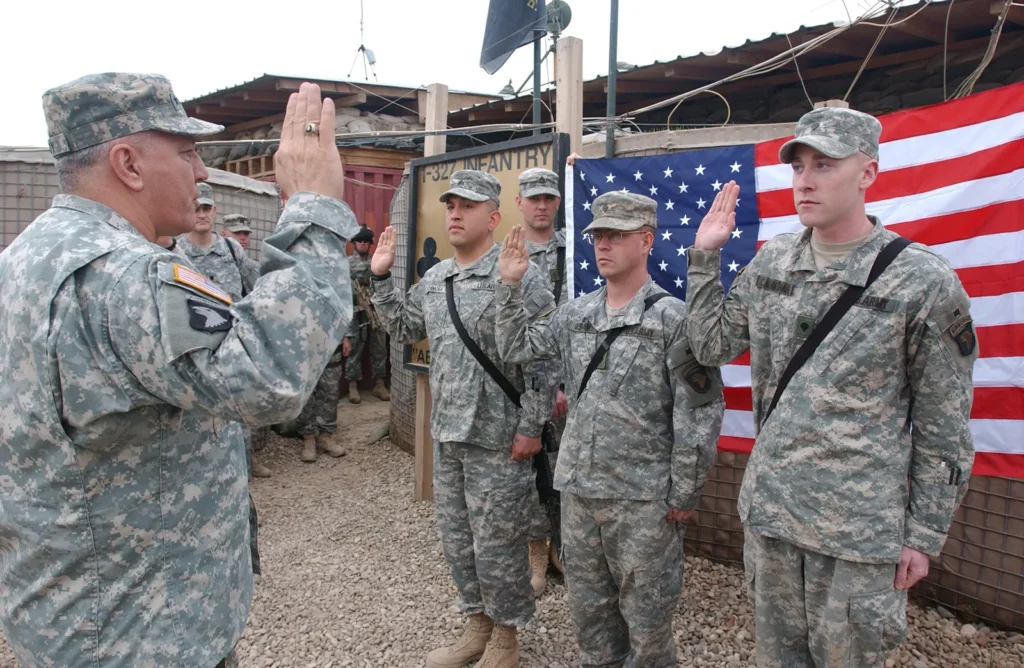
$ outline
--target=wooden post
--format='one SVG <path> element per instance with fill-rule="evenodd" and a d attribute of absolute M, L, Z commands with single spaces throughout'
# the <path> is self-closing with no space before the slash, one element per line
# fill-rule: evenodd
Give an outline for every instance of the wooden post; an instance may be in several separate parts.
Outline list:
<path fill-rule="evenodd" d="M 558 41 L 556 49 L 556 128 L 559 133 L 567 133 L 570 138 L 570 153 L 579 153 L 582 147 L 583 87 L 582 71 L 583 65 L 583 49 L 582 40 L 576 37 L 565 37 Z"/>
<path fill-rule="evenodd" d="M 428 374 L 416 373 L 415 435 L 414 440 L 415 465 L 415 486 L 414 495 L 415 501 L 433 501 L 432 475 L 433 451 L 433 441 L 430 429 L 430 416 L 432 405 L 432 397 Z M 443 130 L 447 128 L 448 101 L 448 89 L 446 85 L 435 83 L 427 86 L 425 117 L 425 130 Z M 446 138 L 443 134 L 425 137 L 424 150 L 424 157 L 442 154 L 446 151 Z M 414 245 L 417 241 L 411 237 L 408 242 Z"/>

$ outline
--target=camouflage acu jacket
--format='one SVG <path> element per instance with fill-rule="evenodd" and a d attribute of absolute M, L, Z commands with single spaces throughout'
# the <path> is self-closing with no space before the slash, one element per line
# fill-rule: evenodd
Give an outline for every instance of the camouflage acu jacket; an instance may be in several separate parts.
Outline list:
<path fill-rule="evenodd" d="M 205 276 L 229 293 L 236 300 L 242 299 L 243 287 L 246 292 L 251 292 L 259 275 L 259 265 L 249 257 L 236 240 L 218 236 L 209 248 L 203 249 L 191 243 L 185 234 L 176 239 L 180 252 L 190 259 L 193 266 Z"/>
<path fill-rule="evenodd" d="M 499 287 L 498 347 L 508 362 L 558 358 L 569 401 L 569 413 L 558 456 L 555 479 L 556 489 L 588 498 L 642 500 L 665 500 L 673 508 L 688 509 L 695 507 L 712 465 L 724 410 L 719 370 L 699 366 L 688 348 L 685 329 L 686 305 L 676 298 L 664 297 L 644 313 L 644 299 L 664 291 L 649 280 L 621 313 L 609 318 L 606 309 L 606 287 L 572 301 L 534 323 L 528 323 L 520 287 Z M 587 366 L 610 329 L 626 326 L 590 379 L 583 394 L 576 398 Z"/>
<path fill-rule="evenodd" d="M 895 236 L 876 220 L 873 234 L 846 258 L 818 272 L 809 246 L 810 232 L 781 235 L 768 242 L 737 277 L 724 301 L 718 252 L 690 250 L 688 278 L 689 338 L 697 359 L 708 364 L 726 364 L 748 349 L 757 439 L 745 473 L 739 501 L 741 518 L 749 529 L 832 556 L 855 561 L 879 563 L 896 562 L 904 545 L 935 556 L 940 552 L 956 505 L 965 491 L 973 459 L 973 442 L 968 423 L 972 399 L 972 367 L 978 353 L 970 318 L 970 302 L 956 274 L 942 257 L 919 243 L 907 247 L 838 324 L 793 379 L 767 423 L 763 419 L 782 372 L 808 333 L 849 285 L 864 285 L 877 253 Z"/>
<path fill-rule="evenodd" d="M 0 464 L 0 622 L 15 654 L 24 665 L 120 668 L 144 666 L 207 667 L 229 654 L 245 626 L 253 587 L 249 553 L 246 462 L 239 421 L 255 427 L 295 417 L 310 394 L 352 317 L 345 239 L 357 231 L 355 218 L 344 203 L 308 193 L 292 195 L 274 234 L 264 241 L 263 277 L 248 298 L 237 302 L 193 270 L 186 259 L 148 242 L 128 221 L 100 203 L 62 194 L 0 257 Z"/>

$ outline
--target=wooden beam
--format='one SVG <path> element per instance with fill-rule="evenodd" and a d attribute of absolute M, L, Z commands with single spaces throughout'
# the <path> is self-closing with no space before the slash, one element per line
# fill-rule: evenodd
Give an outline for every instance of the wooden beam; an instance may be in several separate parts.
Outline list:
<path fill-rule="evenodd" d="M 670 82 L 660 81 L 639 80 L 635 81 L 631 80 L 618 80 L 616 86 L 616 92 L 626 94 L 632 93 L 659 94 L 669 95 L 675 92 Z M 605 94 L 608 90 L 607 82 L 603 82 L 602 89 Z"/>
<path fill-rule="evenodd" d="M 350 93 L 352 94 L 334 95 L 330 95 L 335 103 L 336 107 L 345 106 L 356 106 L 366 104 L 368 100 L 367 94 L 363 93 Z"/>
<path fill-rule="evenodd" d="M 666 153 L 679 150 L 723 146 L 742 145 L 789 136 L 793 134 L 795 123 L 779 123 L 758 125 L 732 125 L 721 127 L 666 131 L 645 133 L 628 136 L 616 137 L 616 155 L 627 155 L 658 150 Z M 603 157 L 605 153 L 605 143 L 589 143 L 581 149 L 580 155 L 585 158 Z"/>
<path fill-rule="evenodd" d="M 576 37 L 567 37 L 558 41 L 556 48 L 556 131 L 569 135 L 570 153 L 577 153 L 582 147 L 583 89 L 583 41 Z"/>
<path fill-rule="evenodd" d="M 344 82 L 340 82 L 317 80 L 308 80 L 319 85 L 322 93 L 343 93 L 348 94 L 363 93 L 386 98 L 395 98 L 410 97 L 415 89 L 402 87 L 388 86 L 367 83 L 363 84 L 352 84 Z M 300 84 L 307 80 L 287 78 L 276 81 L 275 90 L 283 90 L 291 92 L 299 90 Z"/>
<path fill-rule="evenodd" d="M 265 91 L 241 91 L 240 96 L 243 101 L 254 102 L 275 102 L 287 105 L 290 94 L 285 92 Z M 228 96 L 231 97 L 235 94 Z"/>
<path fill-rule="evenodd" d="M 218 106 L 204 105 L 197 105 L 191 115 L 203 117 L 242 118 L 247 118 L 252 115 L 250 111 L 226 109 Z"/>
<path fill-rule="evenodd" d="M 895 25 L 890 28 L 898 32 L 934 43 L 942 43 L 945 26 L 932 23 L 923 16 L 918 16 L 913 20 Z"/>
<path fill-rule="evenodd" d="M 228 126 L 225 131 L 229 133 L 236 133 L 241 132 L 275 123 L 284 119 L 284 113 L 268 116 L 264 118 L 256 119 Z"/>
<path fill-rule="evenodd" d="M 1010 9 L 1006 17 L 1007 22 L 1020 26 L 1024 26 L 1024 7 L 1019 4 L 1014 4 Z M 990 14 L 998 16 L 1002 11 L 1006 3 L 1010 0 L 992 0 L 989 8 Z"/>

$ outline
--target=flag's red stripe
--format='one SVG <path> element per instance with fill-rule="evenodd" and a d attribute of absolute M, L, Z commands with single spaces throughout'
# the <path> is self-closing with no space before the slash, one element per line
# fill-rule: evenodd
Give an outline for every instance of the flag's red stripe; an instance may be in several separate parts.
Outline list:
<path fill-rule="evenodd" d="M 980 387 L 975 388 L 971 414 L 971 419 L 1018 420 L 1024 420 L 1024 388 L 1010 387 Z M 1022 431 L 1024 431 L 1024 422 L 1022 422 Z"/>
<path fill-rule="evenodd" d="M 866 201 L 871 203 L 928 192 L 960 183 L 1006 174 L 1024 167 L 1024 138 L 954 159 L 880 173 L 875 183 L 866 193 Z M 758 214 L 762 219 L 796 214 L 793 191 L 788 188 L 757 193 Z"/>
<path fill-rule="evenodd" d="M 733 360 L 728 364 L 735 365 L 744 365 L 749 366 L 750 362 L 750 354 L 748 350 Z"/>
<path fill-rule="evenodd" d="M 1024 455 L 983 452 L 976 452 L 972 474 L 973 475 L 1024 479 Z"/>
<path fill-rule="evenodd" d="M 1024 199 L 995 204 L 977 209 L 899 223 L 886 227 L 897 233 L 920 243 L 934 245 L 973 238 L 980 236 L 1021 231 L 1024 227 Z"/>
<path fill-rule="evenodd" d="M 936 105 L 905 110 L 878 117 L 883 126 L 881 138 L 882 143 L 945 131 L 1007 116 L 1024 110 L 1024 82 L 997 88 L 961 99 Z M 755 144 L 755 167 L 778 164 L 778 150 L 789 138 L 783 138 Z"/>
<path fill-rule="evenodd" d="M 1024 356 L 1024 324 L 1005 325 L 976 328 L 976 332 L 979 349 L 979 357 L 986 358 L 1017 357 Z"/>
<path fill-rule="evenodd" d="M 750 387 L 726 387 L 724 390 L 724 396 L 726 408 L 730 410 L 735 410 L 752 412 L 752 392 Z"/>
<path fill-rule="evenodd" d="M 718 441 L 718 449 L 726 452 L 747 453 L 751 452 L 755 440 L 746 438 L 727 436 L 721 436 Z"/>
<path fill-rule="evenodd" d="M 1024 290 L 1024 262 L 1008 264 L 965 268 L 956 269 L 956 272 L 968 293 L 972 297 L 978 297 L 995 296 Z"/>

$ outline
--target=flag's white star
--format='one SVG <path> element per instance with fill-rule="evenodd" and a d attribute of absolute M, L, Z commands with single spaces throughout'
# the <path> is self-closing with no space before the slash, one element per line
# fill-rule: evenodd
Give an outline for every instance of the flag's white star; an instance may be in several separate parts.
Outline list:
<path fill-rule="evenodd" d="M 578 297 L 582 297 L 586 294 L 584 290 L 582 288 L 579 292 Z"/>
<path fill-rule="evenodd" d="M 672 176 L 673 170 L 669 167 L 665 169 L 664 174 L 665 178 L 669 178 Z"/>
<path fill-rule="evenodd" d="M 677 256 L 681 256 L 685 255 L 686 251 L 686 247 L 684 246 L 680 246 L 677 250 Z"/>
<path fill-rule="evenodd" d="M 699 175 L 704 175 L 705 169 L 705 168 L 701 163 L 695 170 L 696 174 Z"/>
<path fill-rule="evenodd" d="M 737 198 L 736 202 L 736 206 L 739 207 L 740 203 L 740 198 Z"/>
<path fill-rule="evenodd" d="M 598 192 L 597 188 L 592 186 L 590 192 L 592 196 L 596 196 L 598 193 Z"/>
<path fill-rule="evenodd" d="M 584 210 L 588 210 L 588 212 L 591 208 L 591 203 L 588 201 L 589 202 L 585 202 L 583 205 Z"/>
<path fill-rule="evenodd" d="M 731 272 L 735 272 L 738 270 L 739 266 L 734 260 L 733 262 L 729 263 L 728 267 Z"/>
<path fill-rule="evenodd" d="M 652 185 L 649 191 L 652 195 L 656 195 L 658 191 L 658 189 L 657 187 Z"/>
<path fill-rule="evenodd" d="M 643 173 L 638 170 L 633 176 L 634 176 L 635 181 L 638 181 L 642 179 L 643 175 Z"/>
<path fill-rule="evenodd" d="M 688 185 L 684 183 L 680 183 L 679 189 L 680 193 L 686 193 L 688 190 Z"/>
<path fill-rule="evenodd" d="M 667 230 L 662 233 L 663 240 L 667 240 L 671 239 L 672 232 Z"/>
<path fill-rule="evenodd" d="M 586 179 L 585 175 L 581 170 L 580 172 L 580 176 L 581 180 L 585 180 Z"/>
<path fill-rule="evenodd" d="M 742 231 L 738 228 L 737 228 L 733 230 L 731 234 L 732 238 L 740 238 Z"/>
<path fill-rule="evenodd" d="M 658 265 L 661 271 L 665 272 L 668 266 L 668 265 L 663 259 Z"/>
<path fill-rule="evenodd" d="M 684 226 L 688 226 L 690 220 L 689 217 L 684 215 L 680 220 L 681 224 Z"/>
<path fill-rule="evenodd" d="M 675 285 L 675 287 L 680 288 L 684 287 L 683 286 L 684 282 L 680 277 L 676 277 L 674 281 Z"/>
<path fill-rule="evenodd" d="M 583 270 L 587 270 L 589 266 L 589 262 L 585 260 L 580 263 L 580 269 Z"/>
<path fill-rule="evenodd" d="M 722 185 L 716 178 L 716 180 L 712 185 L 713 189 L 716 191 L 720 191 Z"/>
<path fill-rule="evenodd" d="M 621 191 L 623 193 L 627 193 L 629 192 L 627 188 L 623 187 Z"/>
<path fill-rule="evenodd" d="M 614 174 L 608 174 L 606 177 L 606 182 L 610 183 L 614 182 L 615 177 Z"/>
<path fill-rule="evenodd" d="M 706 201 L 701 198 L 699 199 L 698 199 L 696 205 L 697 203 L 698 208 L 703 209 L 706 207 Z"/>
<path fill-rule="evenodd" d="M 653 245 L 651 249 L 649 249 L 649 256 L 652 256 L 653 254 Z"/>
<path fill-rule="evenodd" d="M 598 286 L 602 285 L 602 278 L 599 276 L 594 279 L 594 283 L 597 287 Z"/>
<path fill-rule="evenodd" d="M 736 162 L 732 165 L 730 165 L 731 169 L 731 172 L 736 173 L 740 172 L 741 164 L 737 162 Z"/>
<path fill-rule="evenodd" d="M 666 210 L 673 210 L 674 208 L 674 203 L 672 200 L 668 200 L 665 206 Z"/>

